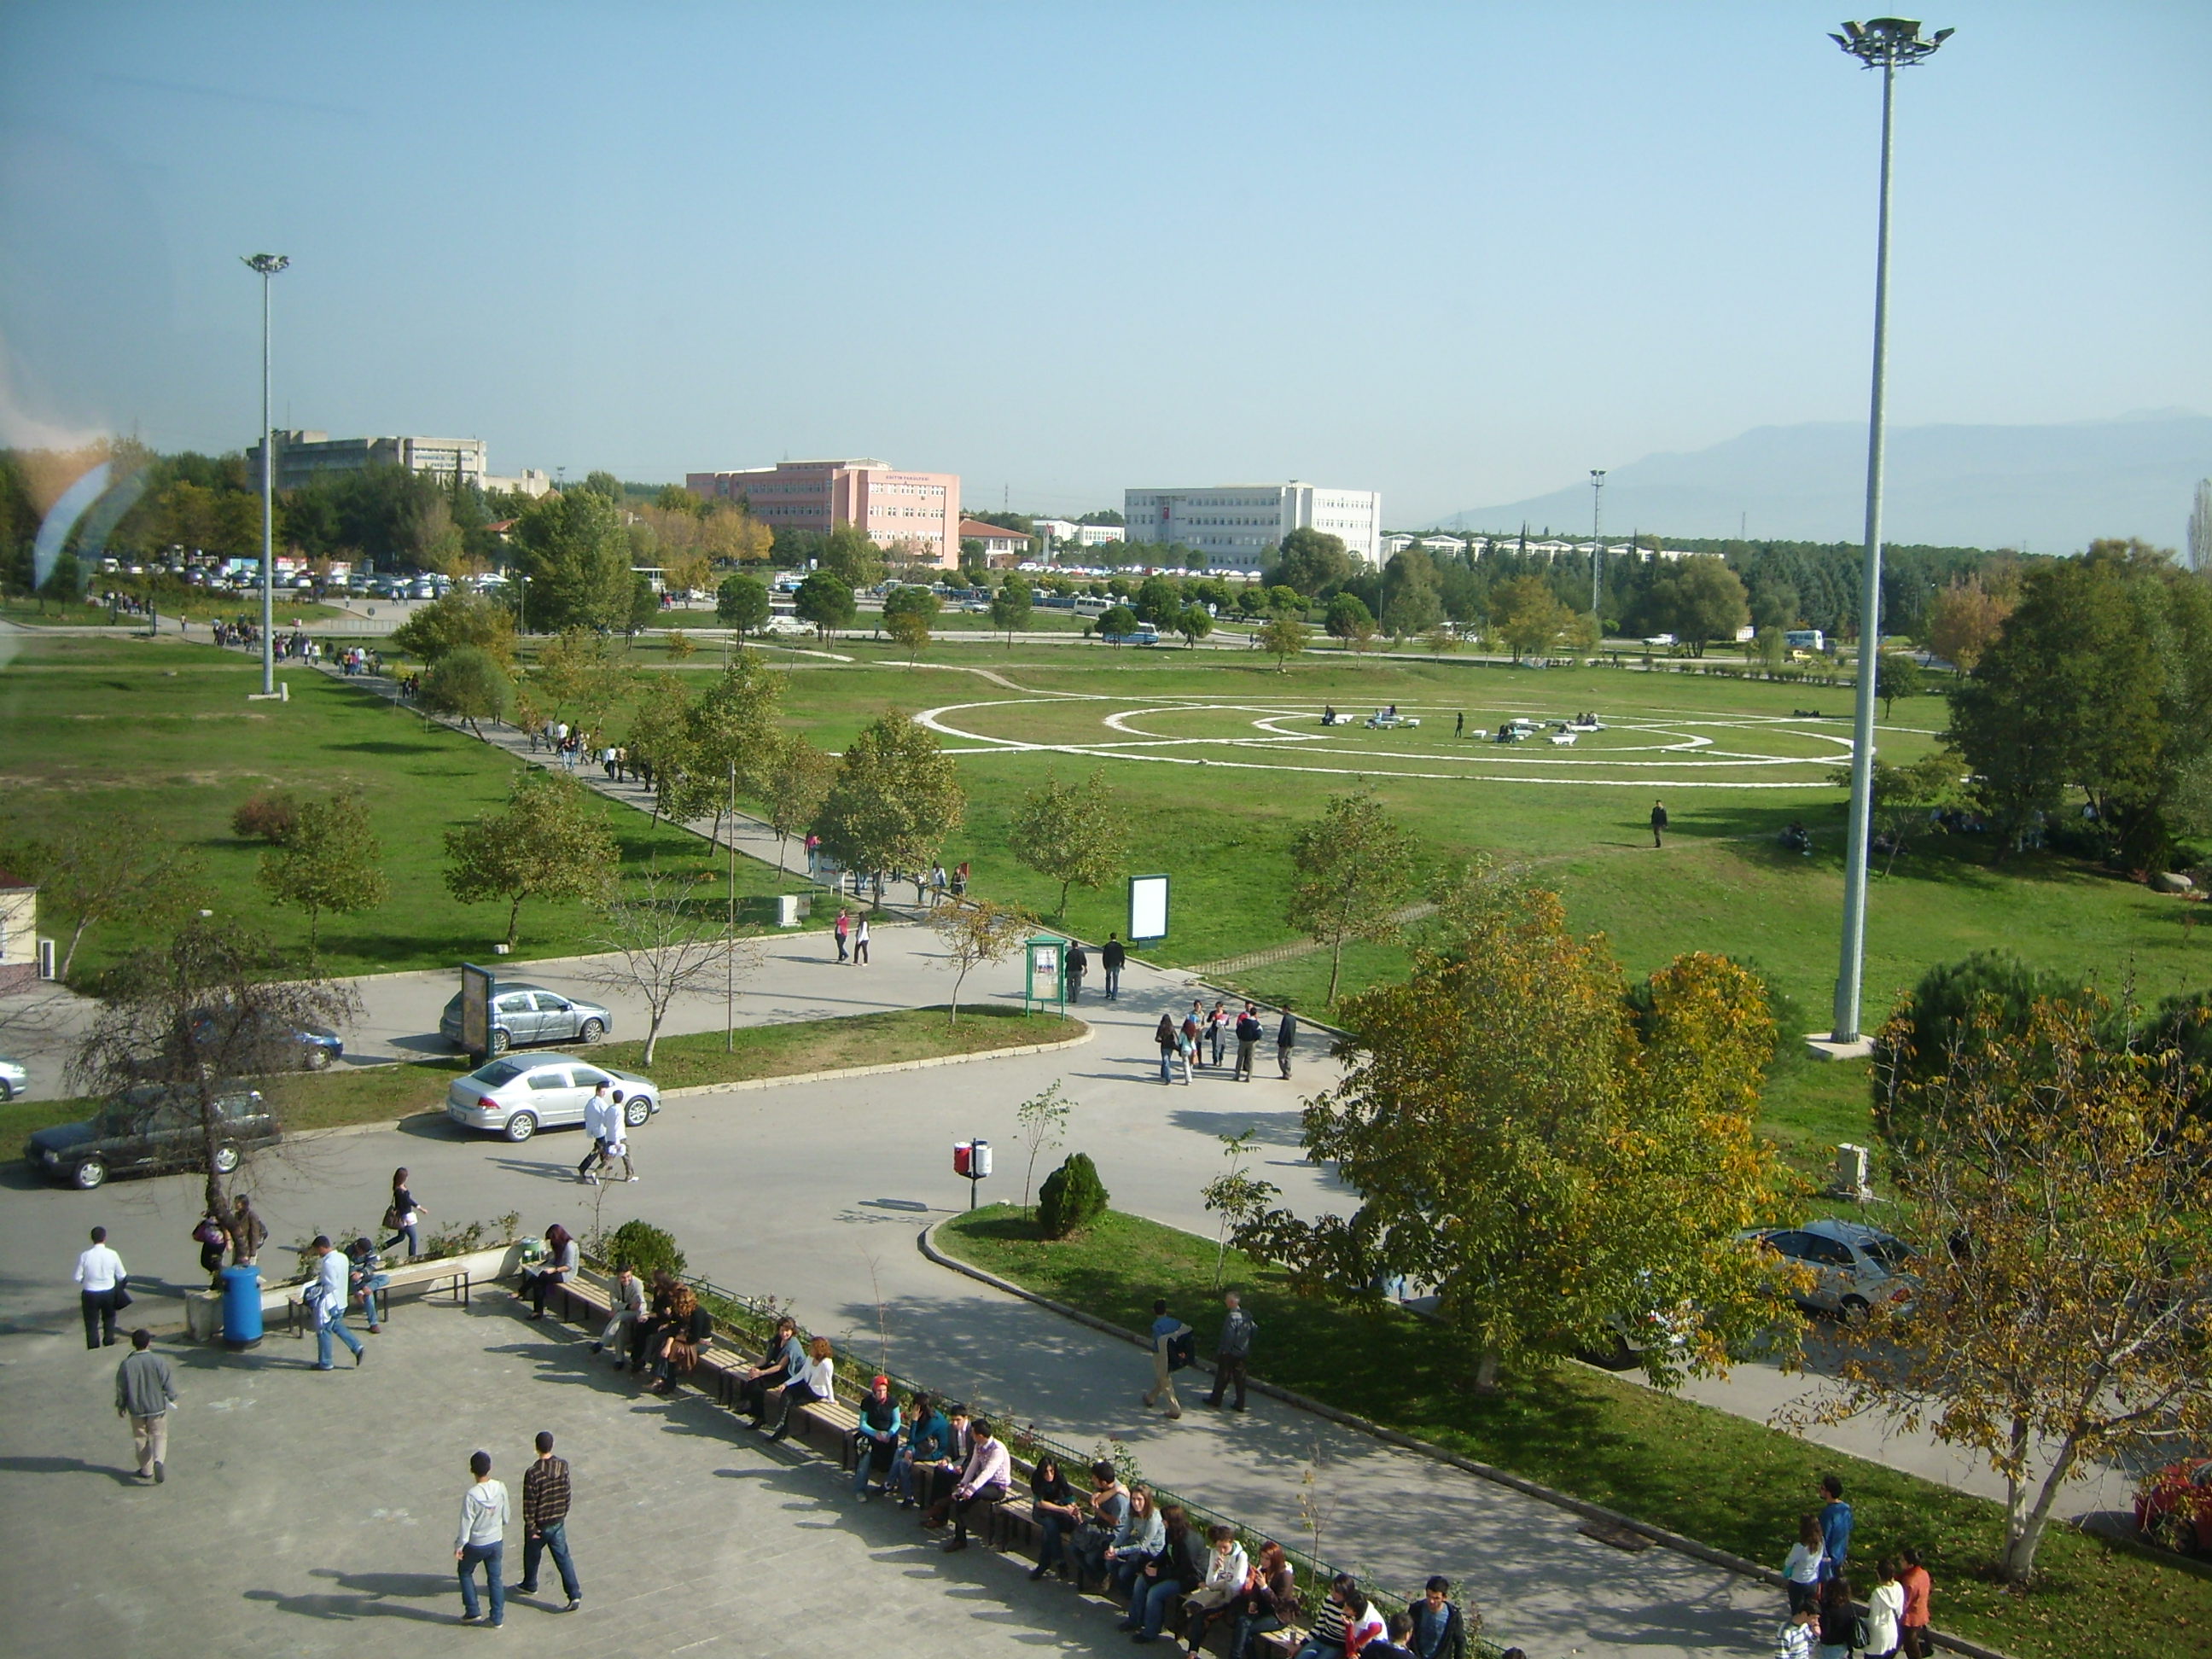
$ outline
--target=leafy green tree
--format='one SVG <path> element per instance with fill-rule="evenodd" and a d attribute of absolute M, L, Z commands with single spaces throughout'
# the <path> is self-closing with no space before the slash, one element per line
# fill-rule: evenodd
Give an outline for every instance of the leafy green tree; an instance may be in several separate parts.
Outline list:
<path fill-rule="evenodd" d="M 833 573 L 851 589 L 866 588 L 881 580 L 884 571 L 881 550 L 866 532 L 857 526 L 848 524 L 836 526 L 829 534 L 818 556 L 820 567 Z"/>
<path fill-rule="evenodd" d="M 557 632 L 577 627 L 611 631 L 628 624 L 635 592 L 629 539 L 614 501 L 593 489 L 582 489 L 547 495 L 533 504 L 517 522 L 511 537 L 530 581 L 530 622 L 541 630 Z"/>
<path fill-rule="evenodd" d="M 684 764 L 713 794 L 718 816 L 726 805 L 732 776 L 738 793 L 754 796 L 762 792 L 781 744 L 781 703 L 785 678 L 765 665 L 757 652 L 735 652 L 714 682 L 688 708 Z"/>
<path fill-rule="evenodd" d="M 1381 623 L 1390 635 L 1401 640 L 1421 635 L 1443 620 L 1444 614 L 1435 564 L 1425 550 L 1409 547 L 1394 556 L 1383 574 Z"/>
<path fill-rule="evenodd" d="M 1308 630 L 1304 622 L 1291 613 L 1278 611 L 1259 628 L 1255 636 L 1261 647 L 1276 657 L 1278 673 L 1285 672 L 1288 658 L 1304 653 L 1307 647 Z"/>
<path fill-rule="evenodd" d="M 716 610 L 719 621 L 734 631 L 740 642 L 746 632 L 756 632 L 765 627 L 772 613 L 772 601 L 768 586 L 757 578 L 741 574 L 727 577 L 718 589 Z"/>
<path fill-rule="evenodd" d="M 505 940 L 511 949 L 517 940 L 520 905 L 526 900 L 599 901 L 610 893 L 620 860 L 619 845 L 608 828 L 604 810 L 582 785 L 561 774 L 533 770 L 517 775 L 506 806 L 445 831 L 446 884 L 456 900 L 469 904 L 504 899 L 509 905 Z"/>
<path fill-rule="evenodd" d="M 205 872 L 191 852 L 165 839 L 149 821 L 127 811 L 76 814 L 52 836 L 10 840 L 5 857 L 9 868 L 38 885 L 41 923 L 68 934 L 58 972 L 66 982 L 79 948 L 88 930 L 111 921 L 125 922 L 141 933 L 162 927 L 200 904 L 205 887 Z"/>
<path fill-rule="evenodd" d="M 1307 600 L 1293 588 L 1285 585 L 1277 584 L 1266 588 L 1263 594 L 1267 609 L 1273 613 L 1291 615 L 1304 618 L 1308 611 Z"/>
<path fill-rule="evenodd" d="M 1489 609 L 1492 627 L 1518 661 L 1528 655 L 1546 653 L 1568 628 L 1571 615 L 1544 578 L 1529 574 L 1503 582 L 1491 592 Z"/>
<path fill-rule="evenodd" d="M 1184 638 L 1188 647 L 1194 648 L 1197 641 L 1208 636 L 1213 629 L 1213 617 L 1202 605 L 1194 603 L 1184 605 L 1174 620 L 1175 631 Z"/>
<path fill-rule="evenodd" d="M 1017 574 L 1009 575 L 993 594 L 990 614 L 994 629 L 1006 634 L 1010 650 L 1014 633 L 1026 626 L 1030 619 L 1033 604 L 1033 592 L 1028 582 Z"/>
<path fill-rule="evenodd" d="M 1152 576 L 1146 579 L 1138 590 L 1133 608 L 1139 620 L 1153 623 L 1156 628 L 1172 629 L 1184 606 L 1181 585 L 1172 579 L 1163 576 Z"/>
<path fill-rule="evenodd" d="M 474 646 L 464 646 L 447 651 L 433 663 L 422 678 L 417 695 L 418 704 L 428 712 L 463 721 L 480 738 L 482 720 L 499 719 L 505 710 L 512 688 L 504 671 L 489 652 Z"/>
<path fill-rule="evenodd" d="M 1644 595 L 1642 614 L 1650 632 L 1670 632 L 1696 656 L 1702 657 L 1709 641 L 1731 640 L 1750 618 L 1745 586 L 1722 558 L 1709 555 L 1697 555 L 1675 562 L 1673 568 L 1654 578 Z"/>
<path fill-rule="evenodd" d="M 641 572 L 633 571 L 629 611 L 624 621 L 625 637 L 632 639 L 639 633 L 650 628 L 658 618 L 660 611 L 659 596 L 653 587 L 650 578 Z"/>
<path fill-rule="evenodd" d="M 772 763 L 768 767 L 761 791 L 766 801 L 768 821 L 779 837 L 779 862 L 787 840 L 811 830 L 821 811 L 836 773 L 837 760 L 798 733 L 785 733 L 776 745 Z"/>
<path fill-rule="evenodd" d="M 794 614 L 816 627 L 818 637 L 826 639 L 830 631 L 851 626 L 859 612 L 852 584 L 831 570 L 823 568 L 810 574 L 800 585 L 794 596 Z"/>
<path fill-rule="evenodd" d="M 1350 592 L 1340 592 L 1328 600 L 1324 627 L 1330 636 L 1343 641 L 1356 652 L 1364 650 L 1376 636 L 1376 621 L 1364 601 Z"/>
<path fill-rule="evenodd" d="M 884 627 L 892 639 L 908 652 L 909 666 L 931 641 L 931 623 L 941 609 L 939 597 L 927 587 L 903 585 L 885 597 L 883 605 Z"/>
<path fill-rule="evenodd" d="M 554 719 L 572 714 L 586 726 L 598 725 L 629 693 L 637 680 L 634 672 L 596 631 L 573 627 L 542 649 L 530 672 L 530 681 L 542 696 Z"/>
<path fill-rule="evenodd" d="M 1117 640 L 1133 635 L 1136 630 L 1139 620 L 1133 610 L 1127 605 L 1117 604 L 1109 607 L 1100 615 L 1096 624 L 1097 633 L 1102 636 Z"/>
<path fill-rule="evenodd" d="M 260 883 L 279 902 L 307 913 L 311 953 L 318 948 L 320 914 L 352 915 L 382 906 L 388 896 L 388 882 L 380 866 L 381 848 L 368 823 L 366 803 L 358 790 L 348 789 L 298 805 L 291 828 L 283 842 L 263 855 L 257 875 Z"/>
<path fill-rule="evenodd" d="M 846 869 L 862 872 L 927 871 L 936 859 L 939 847 L 964 817 L 965 796 L 954 761 L 941 751 L 936 735 L 899 711 L 890 710 L 861 731 L 844 752 L 842 764 L 825 800 L 816 828 L 825 850 Z"/>
<path fill-rule="evenodd" d="M 1877 659 L 1876 694 L 1883 702 L 1885 720 L 1890 719 L 1894 699 L 1920 695 L 1925 688 L 1925 678 L 1920 664 L 1912 657 L 1901 653 L 1884 653 Z"/>
<path fill-rule="evenodd" d="M 1343 538 L 1310 527 L 1293 529 L 1283 538 L 1266 579 L 1268 583 L 1293 588 L 1302 598 L 1311 599 L 1341 584 L 1353 574 L 1353 563 Z"/>
<path fill-rule="evenodd" d="M 1331 971 L 1326 1003 L 1335 1003 L 1344 945 L 1352 940 L 1376 941 L 1394 936 L 1400 926 L 1397 915 L 1415 884 L 1414 839 L 1387 814 L 1372 796 L 1363 793 L 1330 797 L 1319 818 L 1301 827 L 1291 838 L 1292 884 L 1285 921 L 1331 951 Z"/>
<path fill-rule="evenodd" d="M 392 635 L 392 644 L 398 649 L 433 665 L 450 651 L 471 647 L 486 653 L 503 667 L 512 666 L 515 650 L 514 617 L 511 609 L 471 588 L 458 584 L 433 602 L 420 608 Z"/>
<path fill-rule="evenodd" d="M 1107 785 L 1101 768 L 1081 787 L 1061 784 L 1055 777 L 1024 795 L 1010 827 L 1009 848 L 1018 862 L 1060 884 L 1054 915 L 1063 917 L 1071 885 L 1097 890 L 1127 866 L 1133 826 L 1127 806 Z"/>
<path fill-rule="evenodd" d="M 620 480 L 611 473 L 602 470 L 594 470 L 587 473 L 580 489 L 597 494 L 613 506 L 619 507 L 624 502 L 627 494 Z"/>
<path fill-rule="evenodd" d="M 1960 961 L 1932 965 L 1898 1003 L 1875 1038 L 1871 1078 L 1875 1127 L 1898 1174 L 1907 1178 L 1928 1149 L 1928 1132 L 1918 1110 L 1936 1079 L 1959 1064 L 1973 1042 L 2024 1042 L 2039 1005 L 2058 1003 L 2088 1006 L 2094 993 L 2081 979 L 2057 969 L 2035 968 L 2008 948 L 1977 951 Z"/>

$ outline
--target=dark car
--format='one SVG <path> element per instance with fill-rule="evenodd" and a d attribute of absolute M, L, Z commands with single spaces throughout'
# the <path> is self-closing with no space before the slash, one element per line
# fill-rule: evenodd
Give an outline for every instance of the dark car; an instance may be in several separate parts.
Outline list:
<path fill-rule="evenodd" d="M 110 1176 L 204 1170 L 207 1160 L 197 1098 L 179 1091 L 148 1084 L 116 1096 L 93 1120 L 35 1131 L 25 1146 L 26 1162 L 42 1180 L 67 1183 L 86 1191 L 101 1187 Z M 259 1091 L 233 1084 L 224 1085 L 214 1102 L 220 1127 L 212 1161 L 217 1172 L 227 1174 L 236 1169 L 246 1151 L 276 1143 L 282 1136 Z"/>
<path fill-rule="evenodd" d="M 295 1070 L 324 1071 L 343 1055 L 343 1042 L 333 1030 L 318 1025 L 295 1025 L 263 1012 L 240 1014 L 225 1010 L 210 1010 L 194 1015 L 193 1041 L 204 1054 L 220 1054 L 222 1070 L 245 1075 Z"/>

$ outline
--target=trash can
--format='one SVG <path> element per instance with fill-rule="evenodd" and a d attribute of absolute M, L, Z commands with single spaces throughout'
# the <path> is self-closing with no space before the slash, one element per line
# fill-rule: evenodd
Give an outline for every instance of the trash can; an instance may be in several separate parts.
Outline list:
<path fill-rule="evenodd" d="M 225 1346 L 235 1352 L 258 1346 L 264 1335 L 260 1276 L 257 1267 L 240 1264 L 222 1269 L 222 1334 Z"/>

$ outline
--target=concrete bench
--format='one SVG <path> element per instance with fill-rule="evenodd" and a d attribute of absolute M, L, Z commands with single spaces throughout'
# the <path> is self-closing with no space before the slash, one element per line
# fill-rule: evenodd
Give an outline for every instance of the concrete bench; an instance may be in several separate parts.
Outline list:
<path fill-rule="evenodd" d="M 842 1469 L 851 1470 L 857 1453 L 859 1416 L 857 1410 L 841 1402 L 817 1401 L 799 1407 L 795 1435 L 827 1457 L 835 1456 Z"/>
<path fill-rule="evenodd" d="M 1309 1635 L 1309 1628 L 1296 1625 L 1287 1625 L 1276 1631 L 1259 1635 L 1255 1640 L 1261 1651 L 1273 1659 L 1291 1659 Z"/>
<path fill-rule="evenodd" d="M 466 1305 L 470 1301 L 473 1279 L 468 1262 L 459 1258 L 437 1258 L 378 1269 L 378 1275 L 387 1282 L 375 1292 L 380 1300 L 379 1324 L 390 1318 L 394 1291 L 421 1287 L 426 1297 L 444 1287 L 457 1305 Z M 302 1280 L 292 1285 L 274 1287 L 264 1292 L 264 1315 L 270 1310 L 270 1298 L 282 1297 L 288 1329 L 296 1338 L 311 1328 L 302 1295 L 310 1280 Z"/>

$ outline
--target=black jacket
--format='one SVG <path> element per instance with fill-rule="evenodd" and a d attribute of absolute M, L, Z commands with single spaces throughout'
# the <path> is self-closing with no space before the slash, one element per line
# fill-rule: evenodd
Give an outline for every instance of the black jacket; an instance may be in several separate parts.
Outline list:
<path fill-rule="evenodd" d="M 1116 971 L 1123 967 L 1126 957 L 1125 947 L 1117 940 L 1109 940 L 1101 948 L 1100 956 L 1103 966 L 1109 971 Z"/>
<path fill-rule="evenodd" d="M 1456 1602 L 1446 1601 L 1447 1617 L 1445 1626 L 1433 1651 L 1424 1655 L 1419 1647 L 1422 1627 L 1421 1616 L 1425 1608 L 1425 1597 L 1408 1604 L 1407 1614 L 1413 1621 L 1413 1632 L 1409 1644 L 1420 1659 L 1466 1659 L 1468 1649 L 1468 1636 L 1460 1607 Z"/>

